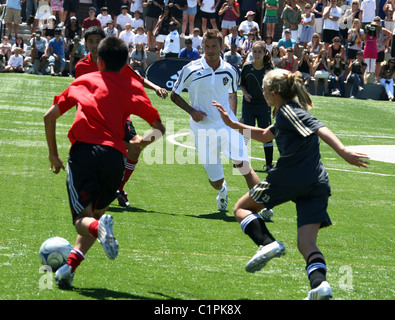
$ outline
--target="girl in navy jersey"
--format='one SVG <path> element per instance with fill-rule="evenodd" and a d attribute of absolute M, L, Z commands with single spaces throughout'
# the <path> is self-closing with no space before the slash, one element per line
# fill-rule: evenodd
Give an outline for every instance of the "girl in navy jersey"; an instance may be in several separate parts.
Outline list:
<path fill-rule="evenodd" d="M 283 69 L 276 69 L 267 73 L 263 81 L 264 96 L 268 104 L 273 107 L 276 120 L 275 124 L 265 129 L 248 126 L 231 120 L 220 104 L 213 102 L 219 111 L 225 123 L 232 128 L 242 133 L 250 134 L 251 138 L 261 142 L 271 141 L 275 138 L 280 153 L 280 157 L 275 168 L 270 170 L 265 180 L 259 183 L 240 199 L 235 205 L 234 213 L 243 230 L 259 247 L 258 251 L 246 265 L 246 272 L 260 271 L 273 257 L 279 257 L 285 253 L 284 245 L 275 239 L 267 228 L 264 220 L 259 213 L 265 208 L 270 209 L 284 202 L 292 201 L 296 203 L 297 215 L 297 226 L 298 248 L 306 262 L 306 269 L 311 287 L 307 299 L 329 299 L 332 295 L 332 290 L 326 279 L 326 266 L 323 254 L 318 248 L 316 242 L 319 229 L 331 225 L 331 221 L 327 212 L 328 199 L 330 195 L 330 186 L 327 173 L 320 159 L 319 144 L 319 137 L 323 140 L 348 162 L 359 167 L 367 167 L 368 162 L 361 158 L 369 158 L 366 154 L 349 151 L 331 131 L 322 123 L 311 115 L 307 110 L 314 106 L 304 86 L 301 74 L 297 73 L 292 73 Z"/>

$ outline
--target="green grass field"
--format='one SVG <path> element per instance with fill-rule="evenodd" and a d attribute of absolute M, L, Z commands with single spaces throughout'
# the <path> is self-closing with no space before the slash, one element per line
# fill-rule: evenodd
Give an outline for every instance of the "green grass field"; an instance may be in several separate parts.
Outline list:
<path fill-rule="evenodd" d="M 100 244 L 95 244 L 75 274 L 72 291 L 60 290 L 41 273 L 38 251 L 42 242 L 51 236 L 61 236 L 73 243 L 77 234 L 72 226 L 65 183 L 65 171 L 56 176 L 49 171 L 48 154 L 44 134 L 43 115 L 52 103 L 54 95 L 61 93 L 72 80 L 68 78 L 58 78 L 43 76 L 2 74 L 0 81 L 0 300 L 97 299 L 133 299 L 140 300 L 163 299 L 200 300 L 300 300 L 306 297 L 309 286 L 305 271 L 305 263 L 296 247 L 296 215 L 294 204 L 288 203 L 275 208 L 274 222 L 268 226 L 276 238 L 285 244 L 287 252 L 284 257 L 272 261 L 260 272 L 251 275 L 244 271 L 245 264 L 256 251 L 255 245 L 241 230 L 232 213 L 233 204 L 247 191 L 243 177 L 234 174 L 231 164 L 224 165 L 229 192 L 229 212 L 218 213 L 215 201 L 216 192 L 209 186 L 207 178 L 192 149 L 170 143 L 166 137 L 145 150 L 135 171 L 126 187 L 132 207 L 126 210 L 113 203 L 108 212 L 114 216 L 114 230 L 120 245 L 120 251 L 116 261 L 108 260 Z M 395 299 L 395 247 L 394 243 L 395 201 L 395 164 L 373 161 L 368 169 L 352 167 L 339 158 L 331 148 L 322 143 L 321 148 L 322 160 L 329 172 L 332 189 L 329 211 L 333 225 L 320 231 L 318 242 L 328 264 L 328 279 L 333 289 L 334 299 L 373 300 L 379 299 L 390 300 Z M 311 112 L 338 135 L 345 145 L 395 145 L 395 104 L 381 101 L 368 101 L 314 96 L 316 107 Z M 181 134 L 188 131 L 189 117 L 168 99 L 162 101 L 153 92 L 147 92 L 160 113 L 167 128 L 167 137 L 181 133 L 175 140 L 190 147 L 191 139 Z M 75 113 L 71 110 L 58 120 L 57 135 L 60 155 L 66 163 L 70 143 L 66 137 Z M 252 142 L 251 151 L 253 167 L 263 180 L 264 153 L 260 143 Z M 132 118 L 140 135 L 150 127 L 142 120 Z M 241 107 L 241 92 L 239 92 L 239 111 Z"/>

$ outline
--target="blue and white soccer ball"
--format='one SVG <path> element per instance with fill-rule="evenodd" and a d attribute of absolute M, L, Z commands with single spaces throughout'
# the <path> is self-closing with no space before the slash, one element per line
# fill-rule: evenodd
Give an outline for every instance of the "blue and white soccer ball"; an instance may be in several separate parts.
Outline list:
<path fill-rule="evenodd" d="M 53 237 L 46 240 L 41 246 L 39 252 L 39 257 L 42 264 L 50 266 L 52 269 L 52 271 L 56 271 L 59 268 L 64 264 L 65 264 L 72 249 L 72 245 L 65 239 L 60 237 Z"/>

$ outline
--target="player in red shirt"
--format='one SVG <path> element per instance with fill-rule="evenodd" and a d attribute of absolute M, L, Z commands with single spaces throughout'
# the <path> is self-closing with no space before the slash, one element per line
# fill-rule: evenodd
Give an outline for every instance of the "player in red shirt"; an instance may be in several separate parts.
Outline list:
<path fill-rule="evenodd" d="M 98 71 L 97 60 L 97 48 L 100 41 L 106 37 L 105 33 L 101 27 L 91 27 L 86 32 L 84 36 L 85 40 L 85 45 L 90 53 L 78 62 L 75 68 L 75 77 L 77 78 L 82 75 L 92 72 Z M 136 167 L 142 149 L 127 145 L 128 153 L 128 160 L 126 165 L 124 178 L 117 192 L 117 196 L 119 205 L 125 207 L 130 206 L 126 191 L 123 189 Z M 167 90 L 156 85 L 147 79 L 141 77 L 128 63 L 122 68 L 121 73 L 127 77 L 132 78 L 142 83 L 144 87 L 155 91 L 158 96 L 164 99 L 166 98 L 168 94 Z M 139 138 L 131 121 L 127 123 L 128 128 L 124 131 L 129 133 L 129 140 L 137 139 Z"/>
<path fill-rule="evenodd" d="M 109 37 L 101 42 L 98 49 L 98 65 L 99 71 L 84 75 L 75 80 L 63 93 L 55 97 L 54 102 L 44 116 L 45 129 L 49 153 L 50 168 L 56 174 L 65 169 L 62 161 L 58 154 L 56 139 L 56 123 L 58 118 L 77 104 L 76 117 L 69 131 L 68 136 L 72 145 L 70 151 L 67 168 L 67 187 L 73 220 L 78 235 L 74 246 L 65 265 L 58 269 L 55 275 L 55 280 L 59 286 L 71 286 L 75 270 L 84 259 L 87 252 L 97 239 L 110 259 L 115 259 L 118 252 L 118 243 L 114 235 L 112 226 L 113 222 L 112 216 L 105 213 L 111 202 L 115 199 L 115 195 L 123 176 L 127 153 L 124 141 L 125 136 L 124 127 L 131 113 L 145 119 L 153 128 L 145 137 L 129 142 L 142 149 L 164 134 L 165 130 L 158 112 L 151 104 L 142 87 L 136 79 L 126 77 L 119 73 L 127 61 L 128 47 L 120 38 Z"/>

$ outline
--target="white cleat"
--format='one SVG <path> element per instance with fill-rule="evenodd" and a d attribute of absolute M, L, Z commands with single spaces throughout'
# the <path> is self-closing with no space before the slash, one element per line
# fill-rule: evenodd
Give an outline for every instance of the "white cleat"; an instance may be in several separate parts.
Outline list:
<path fill-rule="evenodd" d="M 74 273 L 71 272 L 72 269 L 70 265 L 66 264 L 65 264 L 59 268 L 56 272 L 54 277 L 56 282 L 56 283 L 59 287 L 68 288 L 72 287 L 73 277 L 74 279 Z"/>
<path fill-rule="evenodd" d="M 304 299 L 307 300 L 328 300 L 332 298 L 332 290 L 328 282 L 327 281 L 323 281 L 318 287 L 309 291 L 308 296 Z"/>
<path fill-rule="evenodd" d="M 228 202 L 227 191 L 227 184 L 224 180 L 222 190 L 218 191 L 216 198 L 217 205 L 219 210 L 221 211 L 225 211 L 227 207 Z"/>
<path fill-rule="evenodd" d="M 280 257 L 280 256 L 285 254 L 285 248 L 283 244 L 278 241 L 275 241 L 265 246 L 260 246 L 257 252 L 246 265 L 245 270 L 248 272 L 253 273 L 260 270 L 272 259 L 276 257 Z"/>
<path fill-rule="evenodd" d="M 118 252 L 118 243 L 113 233 L 113 219 L 111 215 L 105 214 L 99 219 L 98 230 L 98 241 L 102 246 L 106 254 L 109 259 L 116 259 Z"/>
<path fill-rule="evenodd" d="M 258 213 L 260 217 L 265 221 L 263 222 L 273 222 L 272 217 L 273 219 L 273 214 L 274 214 L 272 209 L 268 209 L 264 208 Z"/>

